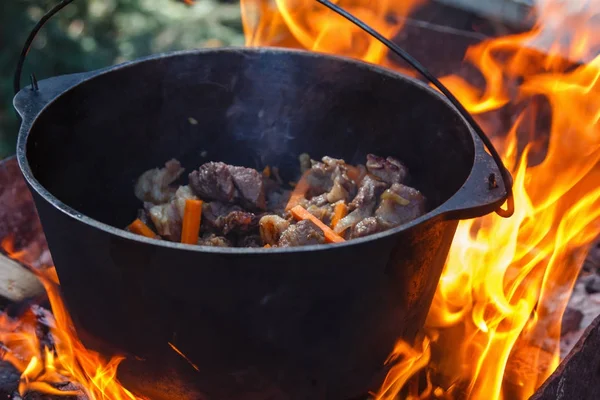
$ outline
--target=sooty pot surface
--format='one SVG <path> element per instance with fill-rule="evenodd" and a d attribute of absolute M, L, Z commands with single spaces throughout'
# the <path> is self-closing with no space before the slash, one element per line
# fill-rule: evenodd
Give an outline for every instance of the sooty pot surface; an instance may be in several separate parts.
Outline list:
<path fill-rule="evenodd" d="M 68 306 L 84 343 L 108 355 L 118 352 L 128 355 L 119 375 L 129 387 L 154 399 L 347 399 L 378 388 L 385 373 L 383 363 L 398 338 L 411 341 L 424 323 L 457 223 L 453 218 L 485 214 L 502 201 L 502 189 L 490 196 L 484 178 L 495 169 L 471 130 L 441 96 L 414 80 L 366 64 L 312 53 L 270 49 L 230 49 L 167 54 L 95 72 L 40 81 L 40 92 L 20 91 L 14 104 L 24 118 L 17 150 L 21 167 L 32 189 Z M 339 245 L 274 250 L 199 248 L 141 238 L 120 230 L 132 220 L 139 205 L 133 193 L 133 182 L 142 172 L 176 156 L 189 171 L 210 159 L 261 169 L 266 165 L 279 166 L 286 181 L 298 178 L 297 156 L 306 151 L 315 159 L 326 155 L 362 163 L 367 153 L 395 156 L 408 165 L 416 185 L 428 199 L 431 212 L 410 224 L 385 233 Z M 189 362 L 175 352 L 172 345 L 185 354 Z"/>

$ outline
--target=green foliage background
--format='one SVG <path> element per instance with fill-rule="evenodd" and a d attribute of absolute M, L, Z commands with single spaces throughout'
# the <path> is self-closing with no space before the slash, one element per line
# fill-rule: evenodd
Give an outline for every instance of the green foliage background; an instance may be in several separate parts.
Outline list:
<path fill-rule="evenodd" d="M 22 86 L 28 83 L 30 73 L 34 72 L 39 80 L 57 75 L 92 70 L 142 56 L 159 52 L 216 45 L 242 45 L 243 41 L 238 3 L 234 1 L 199 0 L 192 6 L 173 0 L 76 0 L 46 25 L 37 37 L 28 56 L 23 73 Z M 32 27 L 58 0 L 1 0 L 0 11 L 0 159 L 14 152 L 18 123 L 12 104 L 13 91 L 12 83 L 15 67 L 23 44 Z"/>

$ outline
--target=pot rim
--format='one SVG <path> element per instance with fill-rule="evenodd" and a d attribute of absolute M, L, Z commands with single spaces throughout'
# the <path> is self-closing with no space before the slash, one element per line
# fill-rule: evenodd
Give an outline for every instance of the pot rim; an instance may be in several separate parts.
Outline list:
<path fill-rule="evenodd" d="M 180 250 L 227 255 L 255 255 L 324 251 L 368 243 L 393 236 L 428 221 L 433 222 L 455 211 L 446 205 L 465 188 L 464 184 L 470 180 L 478 160 L 485 151 L 479 138 L 464 118 L 444 96 L 421 81 L 387 68 L 348 57 L 304 50 L 273 47 L 224 47 L 217 48 L 186 50 L 155 54 L 113 66 L 93 71 L 50 78 L 39 82 L 41 91 L 46 81 L 77 76 L 81 77 L 45 103 L 35 115 L 23 117 L 17 143 L 17 158 L 21 171 L 29 185 L 46 201 L 63 213 L 80 222 L 120 238 L 157 246 Z M 27 144 L 31 129 L 44 111 L 65 94 L 85 83 L 111 72 L 134 67 L 145 62 L 165 58 L 223 52 L 233 52 L 256 56 L 267 53 L 293 53 L 306 57 L 324 57 L 353 64 L 357 67 L 367 69 L 394 79 L 401 79 L 421 88 L 445 103 L 462 122 L 470 134 L 475 155 L 471 161 L 471 171 L 464 181 L 462 186 L 440 205 L 421 216 L 407 223 L 391 229 L 361 238 L 349 240 L 342 243 L 332 243 L 294 247 L 258 248 L 219 247 L 185 244 L 144 237 L 96 220 L 81 213 L 61 201 L 46 189 L 33 175 L 26 153 Z M 27 89 L 23 89 L 15 98 L 15 105 L 20 95 Z M 504 197 L 499 201 L 500 205 L 504 202 Z"/>

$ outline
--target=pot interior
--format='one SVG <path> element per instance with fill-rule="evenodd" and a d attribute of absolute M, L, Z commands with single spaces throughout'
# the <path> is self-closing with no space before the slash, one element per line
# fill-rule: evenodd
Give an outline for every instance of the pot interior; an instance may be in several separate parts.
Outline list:
<path fill-rule="evenodd" d="M 188 172 L 207 161 L 218 161 L 260 169 L 267 165 L 279 167 L 284 180 L 296 180 L 299 174 L 298 155 L 307 151 L 314 159 L 327 155 L 355 163 L 364 163 L 367 153 L 396 157 L 408 165 L 413 178 L 410 184 L 421 190 L 428 199 L 430 209 L 436 208 L 452 196 L 467 179 L 474 162 L 474 147 L 472 134 L 454 110 L 440 97 L 409 78 L 365 64 L 314 53 L 267 49 L 223 49 L 166 55 L 115 68 L 94 77 L 66 92 L 48 106 L 34 122 L 26 144 L 27 158 L 34 176 L 51 194 L 77 211 L 109 225 L 123 227 L 131 221 L 140 205 L 133 192 L 134 182 L 144 170 L 161 166 L 172 157 L 179 159 Z"/>

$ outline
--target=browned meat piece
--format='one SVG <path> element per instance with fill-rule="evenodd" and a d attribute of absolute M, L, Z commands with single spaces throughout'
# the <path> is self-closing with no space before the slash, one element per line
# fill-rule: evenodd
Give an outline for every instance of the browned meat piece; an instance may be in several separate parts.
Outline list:
<path fill-rule="evenodd" d="M 263 247 L 263 244 L 260 236 L 256 235 L 247 235 L 238 240 L 237 245 L 237 247 L 256 248 Z"/>
<path fill-rule="evenodd" d="M 398 160 L 392 157 L 387 157 L 387 159 L 368 153 L 366 167 L 368 172 L 374 175 L 389 185 L 396 183 L 404 183 L 408 175 L 408 169 Z"/>
<path fill-rule="evenodd" d="M 253 169 L 244 167 L 230 166 L 221 162 L 210 162 L 203 165 L 196 171 L 194 171 L 189 175 L 190 185 L 194 193 L 204 200 L 216 200 L 228 203 L 238 203 L 252 210 L 262 210 L 266 209 L 263 178 L 261 173 Z"/>
<path fill-rule="evenodd" d="M 222 232 L 226 235 L 232 232 L 235 232 L 240 234 L 244 234 L 256 229 L 258 225 L 259 218 L 253 213 L 245 211 L 232 211 L 224 217 L 220 217 L 220 220 L 222 220 Z"/>
<path fill-rule="evenodd" d="M 325 239 L 323 231 L 317 227 L 314 223 L 308 220 L 303 220 L 289 227 L 281 236 L 278 243 L 278 247 L 291 247 L 307 245 L 312 245 L 325 243 Z"/>
<path fill-rule="evenodd" d="M 331 175 L 331 171 L 328 166 L 322 163 L 313 161 L 313 165 L 306 176 L 306 178 L 309 188 L 305 196 L 309 199 L 313 197 L 318 196 L 331 190 L 332 184 Z"/>
<path fill-rule="evenodd" d="M 238 192 L 238 201 L 241 205 L 254 210 L 266 210 L 266 202 L 264 190 L 263 175 L 254 169 L 242 167 L 230 166 L 229 169 L 233 178 L 233 182 Z"/>
<path fill-rule="evenodd" d="M 216 234 L 210 233 L 202 236 L 198 241 L 198 245 L 206 246 L 221 247 L 233 247 L 230 241 L 224 237 L 215 235 Z"/>
<path fill-rule="evenodd" d="M 236 189 L 228 165 L 221 162 L 209 162 L 204 164 L 197 170 L 189 174 L 189 179 L 190 185 L 194 193 L 204 200 L 216 200 L 228 203 L 232 203 L 236 194 Z"/>
<path fill-rule="evenodd" d="M 357 195 L 350 204 L 350 209 L 354 210 L 339 221 L 334 230 L 335 232 L 339 234 L 343 233 L 346 229 L 354 227 L 358 222 L 365 218 L 372 216 L 376 206 L 379 197 L 383 191 L 387 188 L 387 184 L 376 179 L 370 175 L 366 175 L 362 181 Z"/>
<path fill-rule="evenodd" d="M 350 204 L 351 209 L 369 209 L 371 214 L 375 206 L 379 197 L 387 187 L 385 183 L 378 180 L 367 174 L 362 181 L 360 187 L 356 196 Z"/>
<path fill-rule="evenodd" d="M 219 202 L 211 202 L 203 204 L 203 211 L 202 224 L 203 230 L 207 230 L 226 235 L 233 232 L 240 233 L 247 233 L 257 228 L 259 218 L 253 213 L 245 211 L 240 207 L 235 205 L 230 205 Z"/>
<path fill-rule="evenodd" d="M 159 235 L 171 241 L 179 242 L 181 239 L 181 231 L 182 219 L 177 208 L 173 202 L 168 202 L 170 203 L 152 206 L 149 210 L 150 217 Z"/>
<path fill-rule="evenodd" d="M 134 192 L 136 196 L 139 200 L 156 204 L 160 204 L 165 203 L 171 200 L 175 192 L 175 188 L 169 187 L 184 171 L 179 161 L 173 159 L 165 163 L 165 168 L 157 168 L 146 171 L 139 177 L 135 185 Z"/>
<path fill-rule="evenodd" d="M 396 183 L 389 189 L 384 192 L 381 196 L 381 202 L 375 213 L 378 220 L 384 225 L 386 229 L 406 223 L 424 214 L 426 210 L 425 205 L 425 197 L 416 189 L 400 184 Z"/>
<path fill-rule="evenodd" d="M 323 157 L 321 162 L 312 161 L 312 166 L 307 176 L 307 180 L 309 187 L 307 198 L 312 200 L 316 199 L 311 203 L 320 206 L 326 203 L 334 203 L 340 200 L 349 201 L 356 191 L 356 184 L 348 177 L 346 163 L 342 160 L 336 159 L 329 157 Z"/>
<path fill-rule="evenodd" d="M 309 207 L 310 206 L 315 206 L 320 207 L 325 205 L 328 204 L 327 196 L 327 192 L 317 196 L 312 197 L 310 200 L 303 201 L 301 202 L 305 208 Z"/>
<path fill-rule="evenodd" d="M 218 220 L 219 218 L 228 214 L 232 211 L 241 211 L 241 208 L 239 206 L 231 205 L 217 201 L 211 202 L 204 202 L 202 209 L 202 228 L 210 230 L 218 230 L 223 228 L 220 225 Z"/>
<path fill-rule="evenodd" d="M 376 217 L 367 217 L 356 224 L 353 228 L 350 235 L 350 239 L 362 237 L 377 233 L 384 229 L 379 222 Z"/>
<path fill-rule="evenodd" d="M 263 243 L 273 245 L 277 244 L 280 238 L 282 233 L 289 228 L 290 224 L 288 221 L 276 215 L 270 214 L 262 217 L 259 222 L 260 230 L 260 235 Z"/>

